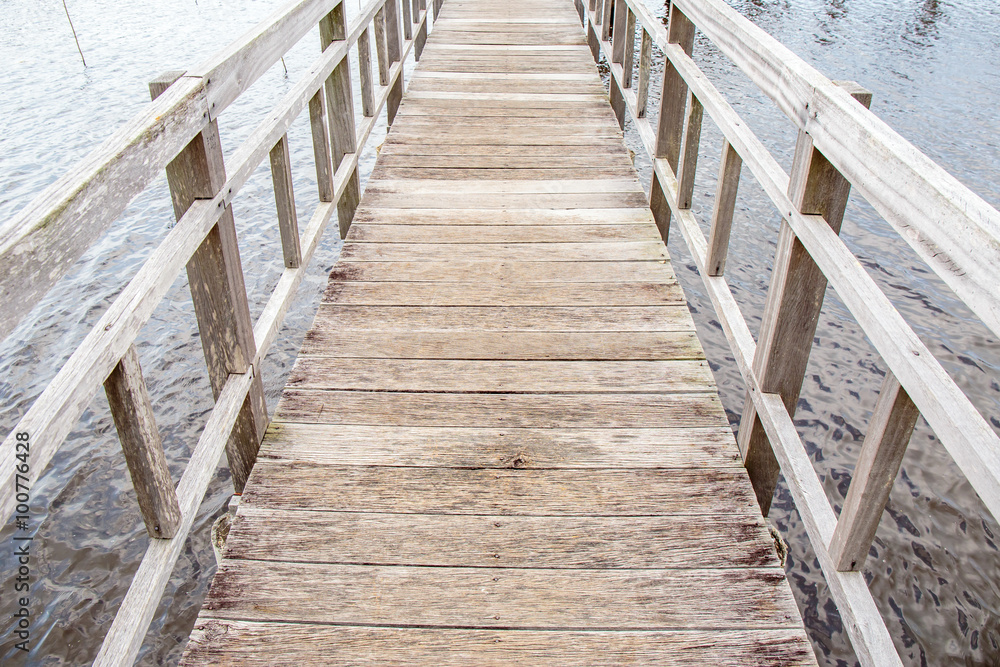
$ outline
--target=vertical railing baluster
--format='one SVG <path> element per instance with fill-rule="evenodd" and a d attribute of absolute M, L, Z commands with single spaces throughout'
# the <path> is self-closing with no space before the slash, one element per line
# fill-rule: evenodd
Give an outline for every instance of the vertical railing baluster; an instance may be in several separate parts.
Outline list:
<path fill-rule="evenodd" d="M 615 0 L 603 0 L 601 16 L 601 24 L 602 28 L 601 41 L 608 41 L 610 37 L 612 25 L 612 13 Z"/>
<path fill-rule="evenodd" d="M 379 75 L 379 82 L 381 86 L 388 86 L 390 78 L 390 64 L 388 58 L 387 47 L 385 10 L 383 6 L 377 11 L 374 22 L 375 33 L 376 51 Z"/>
<path fill-rule="evenodd" d="M 285 133 L 270 151 L 269 156 L 280 235 L 283 251 L 285 268 L 299 268 L 302 258 L 297 216 L 295 206 L 288 141 Z"/>
<path fill-rule="evenodd" d="M 715 199 L 711 222 L 711 228 L 706 255 L 706 273 L 711 276 L 719 276 L 723 274 L 728 252 L 730 235 L 742 165 L 742 158 L 727 140 L 723 140 L 723 147 Z"/>
<path fill-rule="evenodd" d="M 839 571 L 860 571 L 864 564 L 874 537 L 919 414 L 918 410 L 892 373 L 887 372 L 863 443 L 845 501 L 829 546 L 829 552 Z"/>
<path fill-rule="evenodd" d="M 637 117 L 641 118 L 646 117 L 647 113 L 648 96 L 652 59 L 652 37 L 643 26 L 642 30 L 640 50 L 640 62 L 636 89 L 637 101 L 637 107 L 636 111 Z"/>
<path fill-rule="evenodd" d="M 398 6 L 399 0 L 385 0 L 384 10 L 387 62 L 391 69 L 392 64 L 400 61 L 401 53 L 401 48 Z M 391 126 L 395 118 L 403 93 L 403 81 L 402 70 L 394 82 L 387 98 L 387 114 L 388 124 Z"/>
<path fill-rule="evenodd" d="M 328 111 L 327 115 L 332 149 L 332 161 L 334 173 L 338 170 L 345 156 L 356 151 L 356 131 L 349 59 L 346 54 L 325 82 L 325 88 Z M 341 239 L 346 237 L 355 211 L 360 199 L 360 184 L 356 165 L 337 204 Z M 319 24 L 322 50 L 330 48 L 333 43 L 346 39 L 346 17 L 343 3 L 339 3 Z"/>
<path fill-rule="evenodd" d="M 775 258 L 752 369 L 763 392 L 780 394 L 789 414 L 794 416 L 827 284 L 826 278 L 792 230 L 787 221 L 782 220 Z M 850 184 L 813 145 L 811 137 L 800 129 L 788 187 L 789 197 L 802 214 L 821 215 L 834 231 L 839 233 L 850 190 Z M 767 516 L 780 468 L 749 394 L 746 398 L 737 438 L 744 461 L 763 514 Z M 855 84 L 844 85 L 864 107 L 870 106 L 871 94 Z"/>
<path fill-rule="evenodd" d="M 628 24 L 627 15 L 630 11 L 627 4 L 624 0 L 616 0 L 614 8 L 614 17 L 612 39 L 612 63 L 623 64 L 624 61 L 626 37 Z"/>
<path fill-rule="evenodd" d="M 660 104 L 655 153 L 655 158 L 664 158 L 676 174 L 680 156 L 687 99 L 687 84 L 668 58 L 665 64 Z M 690 55 L 693 49 L 695 26 L 675 5 L 671 5 L 667 35 L 668 43 L 679 45 L 686 54 Z M 654 170 L 650 192 L 650 207 L 664 243 L 668 240 L 671 213 L 663 191 L 663 186 Z"/>
<path fill-rule="evenodd" d="M 420 60 L 427 38 L 427 29 L 428 21 L 425 16 L 424 20 L 420 21 L 420 25 L 415 39 L 414 48 L 414 57 L 416 61 Z M 415 0 L 415 21 L 419 21 L 421 11 L 426 13 L 426 0 Z"/>
<path fill-rule="evenodd" d="M 367 26 L 358 36 L 357 46 L 359 57 L 359 74 L 362 96 L 362 112 L 365 117 L 372 117 L 374 113 L 375 101 L 373 87 L 371 56 L 370 32 Z"/>
<path fill-rule="evenodd" d="M 187 274 L 214 397 L 218 398 L 230 375 L 250 372 L 256 349 L 240 257 L 232 207 L 227 206 L 214 226 L 187 264 Z M 212 120 L 175 158 L 166 169 L 175 215 L 178 221 L 196 199 L 212 199 L 226 182 L 226 176 L 217 120 Z M 226 450 L 235 490 L 241 492 L 252 468 L 268 422 L 267 410 L 260 373 L 255 371 L 252 385 L 227 444 Z M 155 98 L 183 73 L 173 72 L 160 77 L 149 84 L 151 96 Z"/>
<path fill-rule="evenodd" d="M 133 343 L 103 384 L 136 494 L 139 506 L 149 537 L 166 539 L 174 537 L 181 523 L 182 516 L 173 481 L 169 470 L 136 350 Z"/>
<path fill-rule="evenodd" d="M 703 106 L 696 96 L 689 92 L 687 121 L 684 142 L 678 168 L 678 209 L 691 209 L 694 188 L 703 116 Z"/>
<path fill-rule="evenodd" d="M 309 112 L 319 197 L 320 202 L 333 202 L 334 193 L 333 175 L 328 126 L 326 119 L 326 106 L 322 87 L 309 101 Z"/>
<path fill-rule="evenodd" d="M 413 29 L 413 23 L 411 13 L 411 0 L 401 0 L 403 36 L 405 40 L 411 40 L 413 36 L 412 27 Z"/>
<path fill-rule="evenodd" d="M 635 15 L 627 5 L 627 15 L 624 42 L 624 50 L 622 63 L 623 69 L 623 84 L 625 88 L 631 88 L 633 75 L 635 38 L 636 34 L 636 19 Z"/>

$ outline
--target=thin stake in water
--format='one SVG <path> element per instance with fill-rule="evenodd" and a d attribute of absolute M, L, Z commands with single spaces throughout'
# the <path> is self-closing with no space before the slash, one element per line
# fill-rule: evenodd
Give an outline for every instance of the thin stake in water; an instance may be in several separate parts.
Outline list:
<path fill-rule="evenodd" d="M 74 37 L 78 51 L 81 57 L 84 67 L 86 67 L 86 63 L 83 55 L 82 50 L 79 44 L 78 38 L 71 20 L 66 3 L 66 0 L 61 0 Z"/>

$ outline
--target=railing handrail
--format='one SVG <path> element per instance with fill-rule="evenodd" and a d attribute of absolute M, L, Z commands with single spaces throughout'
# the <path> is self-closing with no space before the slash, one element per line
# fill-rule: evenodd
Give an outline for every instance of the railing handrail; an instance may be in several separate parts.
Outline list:
<path fill-rule="evenodd" d="M 403 63 L 412 50 L 419 57 L 430 24 L 425 0 L 370 0 L 348 26 L 341 0 L 293 0 L 198 67 L 157 82 L 159 94 L 143 110 L 0 229 L 0 254 L 16 269 L 0 277 L 0 338 L 7 336 L 29 309 L 164 169 L 170 173 L 196 147 L 214 173 L 196 194 L 180 193 L 184 206 L 174 200 L 177 221 L 0 446 L 0 461 L 13 462 L 18 433 L 30 433 L 28 485 L 35 483 L 101 386 L 125 404 L 111 407 L 150 535 L 154 534 L 142 561 L 95 662 L 101 666 L 133 663 L 220 457 L 230 441 L 248 403 L 261 399 L 259 365 L 277 336 L 295 292 L 332 216 L 339 213 L 341 234 L 345 236 L 359 198 L 358 158 L 386 104 L 391 125 L 403 91 Z M 278 210 L 286 266 L 255 324 L 243 326 L 249 350 L 235 340 L 236 365 L 213 380 L 216 402 L 176 489 L 169 476 L 133 345 L 137 335 L 184 266 L 199 261 L 197 253 L 207 243 L 235 255 L 235 261 L 222 266 L 221 287 L 247 307 L 243 282 L 235 236 L 212 236 L 227 220 L 232 225 L 231 201 L 270 154 Z M 227 175 L 214 127 L 217 116 L 318 23 L 323 49 L 310 68 L 231 156 Z M 300 235 L 288 173 L 287 129 L 308 106 L 310 114 L 320 202 Z M 357 47 L 361 74 L 363 122 L 355 124 L 348 56 Z M 0 475 L 0 519 L 7 520 L 15 506 L 14 465 L 7 465 Z M 379 73 L 378 88 L 372 80 L 369 33 L 374 20 Z M 195 302 L 202 337 L 220 335 L 219 342 L 229 344 L 226 331 L 207 330 Z M 251 466 L 262 432 L 259 422 L 248 446 Z M 143 460 L 129 459 L 130 450 L 156 454 Z M 139 489 L 142 473 L 153 488 Z M 161 517 L 176 525 L 159 526 Z M 135 392 L 111 390 L 126 385 Z M 218 276 L 200 276 L 206 284 Z M 196 180 L 203 174 L 180 174 Z"/>
<path fill-rule="evenodd" d="M 859 659 L 866 665 L 902 664 L 860 570 L 917 416 L 922 414 L 994 516 L 1000 518 L 1000 438 L 896 310 L 838 235 L 849 188 L 853 185 L 992 331 L 1000 334 L 1000 214 L 858 103 L 866 94 L 832 82 L 720 0 L 674 0 L 667 28 L 636 0 L 588 0 L 589 7 L 576 0 L 596 60 L 603 53 L 611 69 L 611 102 L 622 126 L 627 111 L 653 163 L 651 206 L 665 239 L 673 215 L 692 254 L 748 390 L 738 441 L 765 515 L 780 465 Z M 791 255 L 796 238 L 812 261 L 817 279 L 808 287 L 820 302 L 828 280 L 889 367 L 844 507 L 838 520 L 792 421 L 804 366 L 786 365 L 783 377 L 767 377 L 775 329 L 784 317 L 780 279 L 792 269 L 776 264 Z M 723 275 L 736 187 L 744 163 L 784 218 L 758 345 Z M 699 28 L 797 125 L 800 134 L 791 178 L 689 56 Z M 690 208 L 703 109 L 715 121 L 725 138 L 711 237 L 707 239 Z M 646 118 L 652 43 L 666 55 L 663 93 L 656 127 Z M 841 207 L 827 218 L 807 205 L 812 179 L 825 179 L 839 194 Z M 643 32 L 637 88 L 632 87 L 635 25 Z M 781 343 L 808 359 L 812 334 Z M 758 422 L 764 433 L 764 453 L 751 430 Z"/>

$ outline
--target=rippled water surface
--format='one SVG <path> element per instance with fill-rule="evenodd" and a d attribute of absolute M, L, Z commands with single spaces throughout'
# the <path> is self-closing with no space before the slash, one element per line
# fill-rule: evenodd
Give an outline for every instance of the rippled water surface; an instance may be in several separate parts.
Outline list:
<path fill-rule="evenodd" d="M 147 82 L 163 70 L 193 66 L 268 14 L 278 3 L 268 0 L 67 0 L 89 67 L 83 69 L 60 3 L 0 0 L 0 220 L 8 218 L 145 104 Z M 994 206 L 1000 205 L 1000 114 L 1000 8 L 991 0 L 730 0 L 732 5 L 833 79 L 854 79 L 874 92 L 873 111 Z M 871 588 L 906 664 L 1000 665 L 1000 561 L 995 536 L 1000 529 L 924 422 L 919 423 L 866 567 Z M 100 392 L 33 491 L 36 617 L 29 664 L 79 664 L 91 661 L 148 543 L 105 400 Z M 12 427 L 172 224 L 168 193 L 162 180 L 143 194 L 0 348 L 0 427 Z M 1000 344 L 941 284 L 859 197 L 852 198 L 842 235 L 890 298 L 992 424 L 1000 430 Z M 834 506 L 842 504 L 885 367 L 832 289 L 827 298 L 795 421 Z M 212 403 L 186 281 L 181 275 L 141 334 L 138 345 L 173 475 L 178 478 Z M 207 532 L 232 490 L 225 467 L 219 468 L 140 654 L 143 664 L 174 664 L 178 659 L 215 565 Z M 787 571 L 822 664 L 851 665 L 855 659 L 784 484 L 770 514 L 792 547 Z M 757 332 L 780 220 L 750 177 L 741 184 L 727 275 L 753 331 Z M 234 204 L 252 314 L 258 315 L 283 266 L 266 164 L 245 187 Z M 694 57 L 787 169 L 795 142 L 794 128 L 712 45 L 699 38 Z M 224 150 L 230 154 L 316 57 L 318 37 L 310 34 L 221 118 Z M 734 428 L 742 411 L 743 386 L 679 232 L 669 243 Z M 331 227 L 262 374 L 272 410 L 340 246 Z M 304 117 L 289 132 L 300 221 L 308 218 L 316 191 L 307 121 Z M 694 211 L 704 222 L 710 214 L 722 137 L 706 118 Z M 25 662 L 13 649 L 7 615 L 0 619 L 0 661 Z M 637 164 L 648 180 L 648 165 L 633 133 Z M 5 552 L 2 598 L 11 590 L 9 559 Z M 371 149 L 363 157 L 363 175 L 375 159 Z M 10 544 L 10 529 L 0 532 L 0 544 Z M 662 17 L 663 3 L 645 0 Z"/>

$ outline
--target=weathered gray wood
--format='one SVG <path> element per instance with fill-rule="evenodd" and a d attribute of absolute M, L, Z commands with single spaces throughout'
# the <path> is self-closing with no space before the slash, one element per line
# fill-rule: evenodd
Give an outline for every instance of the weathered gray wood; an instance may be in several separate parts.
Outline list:
<path fill-rule="evenodd" d="M 423 16 L 419 23 L 417 33 L 414 40 L 414 57 L 416 61 L 420 62 L 427 39 L 428 22 L 425 8 Z M 421 0 L 421 2 L 425 2 L 425 0 Z"/>
<path fill-rule="evenodd" d="M 691 91 L 688 102 L 688 116 L 684 142 L 679 163 L 678 188 L 678 204 L 680 208 L 688 210 L 691 206 L 695 182 L 703 114 L 703 105 Z"/>
<path fill-rule="evenodd" d="M 312 133 L 312 141 L 319 194 L 319 201 L 324 202 L 333 202 L 333 172 L 327 121 L 326 120 L 326 106 L 322 88 L 310 99 L 309 106 L 310 121 Z"/>
<path fill-rule="evenodd" d="M 292 180 L 290 156 L 288 146 L 287 135 L 283 135 L 281 139 L 270 152 L 270 164 L 276 204 L 279 229 L 283 251 L 285 268 L 295 268 L 301 265 L 301 250 L 297 216 L 295 205 Z"/>
<path fill-rule="evenodd" d="M 642 31 L 640 51 L 640 64 L 636 89 L 637 93 L 636 113 L 637 117 L 642 118 L 646 116 L 647 108 L 650 73 L 652 61 L 652 39 L 649 32 L 643 26 Z"/>
<path fill-rule="evenodd" d="M 371 48 L 368 27 L 359 36 L 357 44 L 359 59 L 359 72 L 362 95 L 362 112 L 365 117 L 369 117 L 373 116 L 374 110 L 374 99 L 371 57 Z"/>
<path fill-rule="evenodd" d="M 614 0 L 601 0 L 601 9 L 598 22 L 601 26 L 601 41 L 607 41 L 610 39 L 611 35 Z"/>
<path fill-rule="evenodd" d="M 840 571 L 861 571 L 866 559 L 901 463 L 919 412 L 893 375 L 887 372 L 878 398 L 839 519 L 829 546 L 830 556 Z"/>
<path fill-rule="evenodd" d="M 379 8 L 374 20 L 374 26 L 379 77 L 380 86 L 388 86 L 390 79 L 390 68 L 391 64 L 388 58 L 388 47 L 386 33 L 386 14 L 384 6 Z"/>
<path fill-rule="evenodd" d="M 614 18 L 612 48 L 612 62 L 624 65 L 625 59 L 626 42 L 630 39 L 634 40 L 634 18 L 631 25 L 633 29 L 632 34 L 628 33 L 629 24 L 628 15 L 630 13 L 627 4 L 624 0 L 615 0 L 614 9 Z M 626 83 L 624 87 L 629 87 Z"/>
<path fill-rule="evenodd" d="M 321 664 L 332 654 L 365 655 L 372 646 L 380 646 L 401 667 L 432 664 L 448 667 L 465 667 L 470 655 L 475 655 L 477 664 L 486 667 L 497 667 L 515 664 L 540 664 L 546 661 L 607 667 L 625 664 L 652 664 L 674 667 L 702 664 L 730 667 L 779 664 L 796 667 L 815 664 L 811 647 L 806 639 L 796 630 L 758 630 L 630 632 L 578 632 L 424 629 L 354 627 L 279 623 L 259 623 L 204 618 L 195 625 L 182 665 L 233 664 L 261 667 Z M 278 657 L 270 651 L 276 634 L 297 648 L 294 654 Z"/>
<path fill-rule="evenodd" d="M 623 282 L 608 284 L 574 283 L 518 284 L 483 282 L 386 282 L 330 281 L 324 294 L 324 302 L 334 302 L 347 305 L 390 305 L 477 306 L 499 305 L 510 306 L 653 306 L 685 303 L 683 294 L 677 283 L 635 283 Z"/>
<path fill-rule="evenodd" d="M 345 466 L 386 466 L 432 468 L 547 469 L 644 469 L 648 468 L 741 469 L 742 463 L 735 448 L 730 427 L 682 427 L 617 429 L 591 428 L 509 428 L 427 427 L 308 424 L 273 422 L 261 451 L 260 459 Z"/>
<path fill-rule="evenodd" d="M 403 36 L 405 40 L 411 40 L 413 37 L 413 23 L 411 11 L 411 0 L 401 0 L 402 13 L 401 18 L 403 30 Z"/>
<path fill-rule="evenodd" d="M 715 199 L 712 216 L 711 229 L 705 263 L 708 275 L 719 276 L 723 274 L 728 252 L 730 235 L 742 166 L 742 159 L 728 141 L 724 139 Z"/>
<path fill-rule="evenodd" d="M 386 49 L 389 67 L 394 63 L 400 62 L 402 49 L 398 9 L 399 0 L 386 0 L 384 7 L 384 12 L 386 31 Z M 388 98 L 387 113 L 388 125 L 392 125 L 402 98 L 403 88 L 402 72 L 396 80 L 391 82 L 391 90 Z"/>
<path fill-rule="evenodd" d="M 753 367 L 764 393 L 780 394 L 790 415 L 794 416 L 826 289 L 827 279 L 791 228 L 787 220 L 783 219 Z M 787 194 L 796 208 L 802 214 L 819 215 L 835 233 L 839 233 L 850 192 L 850 184 L 814 146 L 809 134 L 799 131 Z M 738 441 L 763 513 L 767 514 L 780 469 L 762 426 L 756 417 L 753 402 L 748 400 L 745 404 L 738 434 Z M 871 93 L 859 89 L 854 95 L 860 105 L 870 106 Z"/>
<path fill-rule="evenodd" d="M 626 30 L 624 38 L 623 71 L 623 84 L 625 88 L 632 89 L 632 83 L 634 63 L 634 55 L 636 28 L 636 20 L 635 15 L 630 8 L 627 8 L 627 12 Z M 627 3 L 623 3 L 627 7 Z"/>
<path fill-rule="evenodd" d="M 772 540 L 761 519 L 710 516 L 649 518 L 595 517 L 452 516 L 346 513 L 333 522 L 319 512 L 264 510 L 248 507 L 239 512 L 241 527 L 226 544 L 225 557 L 251 560 L 349 564 L 531 568 L 545 567 L 562 569 L 613 568 L 651 569 L 673 567 L 685 568 L 695 561 L 701 569 L 778 566 Z"/>
<path fill-rule="evenodd" d="M 508 226 L 496 225 L 370 224 L 356 226 L 348 239 L 353 242 L 398 243 L 430 243 L 436 238 L 444 243 L 531 242 L 535 243 L 556 242 L 602 242 L 618 240 L 625 241 L 652 241 L 658 239 L 657 231 L 652 224 L 604 225 L 512 225 Z M 616 264 L 615 268 L 623 268 Z"/>
<path fill-rule="evenodd" d="M 133 345 L 104 382 L 109 405 L 118 433 L 141 513 L 150 537 L 168 539 L 176 535 L 182 519 L 177 498 L 136 351 Z"/>
<path fill-rule="evenodd" d="M 668 260 L 664 245 L 658 242 L 591 242 L 587 243 L 547 243 L 543 244 L 517 243 L 451 244 L 447 243 L 431 244 L 353 243 L 346 243 L 341 255 L 344 260 L 359 261 L 437 261 L 459 256 L 469 260 L 484 260 L 491 259 L 521 261 L 547 261 L 556 253 L 571 253 L 564 256 L 583 261 L 615 261 Z"/>
<path fill-rule="evenodd" d="M 242 374 L 248 371 L 256 350 L 239 251 L 232 208 L 227 206 L 219 219 L 187 264 L 188 279 L 214 396 L 218 400 L 230 374 Z M 195 200 L 211 198 L 221 190 L 226 180 L 222 149 L 216 121 L 212 121 L 166 168 L 175 215 L 179 220 Z M 231 434 L 226 450 L 235 490 L 242 492 L 267 425 L 268 417 L 261 379 L 257 374 Z M 169 85 L 162 78 L 150 84 L 150 94 L 155 99 Z"/>

